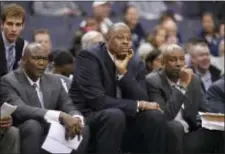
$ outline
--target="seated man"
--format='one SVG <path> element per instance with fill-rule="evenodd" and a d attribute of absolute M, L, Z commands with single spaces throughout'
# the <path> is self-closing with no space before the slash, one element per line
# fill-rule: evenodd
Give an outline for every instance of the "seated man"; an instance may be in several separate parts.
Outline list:
<path fill-rule="evenodd" d="M 20 136 L 19 131 L 16 127 L 12 127 L 12 123 L 13 123 L 11 115 L 10 117 L 0 118 L 0 153 L 2 154 L 13 153 L 17 154 L 20 153 Z"/>
<path fill-rule="evenodd" d="M 225 78 L 224 74 L 223 77 L 217 81 L 212 84 L 209 88 L 206 94 L 206 99 L 208 102 L 210 112 L 215 113 L 225 113 L 225 108 L 224 110 L 225 104 L 225 86 L 224 88 L 225 83 L 224 80 L 225 82 L 224 76 Z"/>
<path fill-rule="evenodd" d="M 49 74 L 44 74 L 44 72 L 48 63 L 48 52 L 41 44 L 37 43 L 29 43 L 25 49 L 24 54 L 22 58 L 22 67 L 2 77 L 0 87 L 1 87 L 0 96 L 5 101 L 9 103 L 17 106 L 17 110 L 13 114 L 14 122 L 19 127 L 21 135 L 21 153 L 26 154 L 32 153 L 39 154 L 41 153 L 41 147 L 47 131 L 47 125 L 46 121 L 52 121 L 61 122 L 66 129 L 66 137 L 72 138 L 76 135 L 78 135 L 83 131 L 83 140 L 77 151 L 81 153 L 85 151 L 87 145 L 88 135 L 88 131 L 85 126 L 83 129 L 82 119 L 84 118 L 76 108 L 69 98 L 63 87 L 59 78 L 53 75 Z"/>
<path fill-rule="evenodd" d="M 125 136 L 122 148 L 125 151 L 143 153 L 164 153 L 165 151 L 166 136 L 165 132 L 166 124 L 163 114 L 159 111 L 158 104 L 144 101 L 147 100 L 147 95 L 145 90 L 140 86 L 139 81 L 144 81 L 144 77 L 137 80 L 139 74 L 137 74 L 138 70 L 132 58 L 133 52 L 131 49 L 132 45 L 132 36 L 129 28 L 124 23 L 115 23 L 109 30 L 106 37 L 106 43 L 100 43 L 93 47 L 83 51 L 79 54 L 76 60 L 76 66 L 72 84 L 69 93 L 74 103 L 76 104 L 86 117 L 86 121 L 90 128 L 92 136 L 91 140 L 96 149 L 92 149 L 95 153 L 111 153 L 115 154 L 119 152 L 121 147 L 123 137 Z"/>
<path fill-rule="evenodd" d="M 149 100 L 157 102 L 164 111 L 164 113 L 167 118 L 169 122 L 169 137 L 170 141 L 168 141 L 169 145 L 169 152 L 181 154 L 182 152 L 191 153 L 207 153 L 214 152 L 217 147 L 222 141 L 221 132 L 217 131 L 212 131 L 201 128 L 197 120 L 198 111 L 207 109 L 206 104 L 204 100 L 204 93 L 201 86 L 201 82 L 199 78 L 195 74 L 194 76 L 191 69 L 185 67 L 185 58 L 183 50 L 180 46 L 173 44 L 167 46 L 162 54 L 164 68 L 158 71 L 154 72 L 150 74 L 146 77 Z"/>

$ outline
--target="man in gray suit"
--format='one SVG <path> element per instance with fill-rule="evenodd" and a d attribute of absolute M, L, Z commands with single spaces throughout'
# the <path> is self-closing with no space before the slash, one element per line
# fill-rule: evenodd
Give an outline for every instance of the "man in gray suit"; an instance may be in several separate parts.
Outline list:
<path fill-rule="evenodd" d="M 84 122 L 83 117 L 73 104 L 65 91 L 59 78 L 53 75 L 49 74 L 45 74 L 44 72 L 48 63 L 48 52 L 41 44 L 37 43 L 31 43 L 27 45 L 22 58 L 22 68 L 12 72 L 2 77 L 0 86 L 1 88 L 0 94 L 0 98 L 2 97 L 4 101 L 18 106 L 16 111 L 14 112 L 13 117 L 16 124 L 19 127 L 21 135 L 21 153 L 26 154 L 32 153 L 38 154 L 42 152 L 41 146 L 45 137 L 47 132 L 48 124 L 46 121 L 52 121 L 59 122 L 65 127 L 66 131 L 65 135 L 66 139 L 73 138 L 77 135 L 83 135 L 83 140 L 76 152 L 83 153 L 85 152 L 89 136 L 87 127 L 84 127 Z"/>
<path fill-rule="evenodd" d="M 20 137 L 18 128 L 14 127 L 12 127 L 12 117 L 10 116 L 11 117 L 7 117 L 1 118 L 0 116 L 0 152 L 1 154 L 12 153 L 19 154 L 20 152 Z"/>
<path fill-rule="evenodd" d="M 150 101 L 156 101 L 164 111 L 164 113 L 167 118 L 169 122 L 168 127 L 169 135 L 169 139 L 168 144 L 169 152 L 174 153 L 180 154 L 184 152 L 193 154 L 198 153 L 213 153 L 218 147 L 218 146 L 222 141 L 221 132 L 217 131 L 212 131 L 201 128 L 201 126 L 196 118 L 199 110 L 207 110 L 206 103 L 203 98 L 204 94 L 201 85 L 200 79 L 194 75 L 191 69 L 185 67 L 185 58 L 183 50 L 179 45 L 171 44 L 164 50 L 163 55 L 163 62 L 164 68 L 160 70 L 147 75 L 146 79 L 147 83 L 147 88 Z"/>

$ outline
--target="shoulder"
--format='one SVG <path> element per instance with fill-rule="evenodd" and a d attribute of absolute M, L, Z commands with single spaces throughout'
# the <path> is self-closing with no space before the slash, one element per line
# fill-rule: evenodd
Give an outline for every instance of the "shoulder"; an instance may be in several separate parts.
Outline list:
<path fill-rule="evenodd" d="M 156 87 L 160 84 L 158 83 L 161 83 L 160 79 L 161 79 L 159 75 L 159 74 L 161 70 L 156 70 L 158 71 L 154 71 L 150 73 L 147 75 L 146 76 L 146 81 L 148 84 L 155 85 Z"/>

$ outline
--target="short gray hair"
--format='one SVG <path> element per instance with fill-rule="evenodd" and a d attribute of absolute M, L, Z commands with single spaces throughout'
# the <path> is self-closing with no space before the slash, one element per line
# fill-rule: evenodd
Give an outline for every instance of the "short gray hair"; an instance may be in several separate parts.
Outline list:
<path fill-rule="evenodd" d="M 164 56 L 165 55 L 170 54 L 172 52 L 176 50 L 183 51 L 183 48 L 180 46 L 176 44 L 170 44 L 166 46 L 165 47 L 162 52 Z"/>
<path fill-rule="evenodd" d="M 36 42 L 31 42 L 33 43 L 28 43 L 25 48 L 23 54 L 23 56 L 29 55 L 32 51 L 33 52 L 41 50 L 45 50 L 45 49 L 41 44 Z"/>
<path fill-rule="evenodd" d="M 104 42 L 105 41 L 103 36 L 100 32 L 96 31 L 92 31 L 85 33 L 82 38 L 81 41 L 82 50 L 83 50 L 87 49 L 96 44 L 100 42 Z"/>
<path fill-rule="evenodd" d="M 191 52 L 190 53 L 191 56 L 195 56 L 197 54 L 201 51 L 201 52 L 204 51 L 210 52 L 208 45 L 205 43 L 199 43 L 195 45 L 194 45 Z M 205 50 L 206 47 L 208 50 Z"/>

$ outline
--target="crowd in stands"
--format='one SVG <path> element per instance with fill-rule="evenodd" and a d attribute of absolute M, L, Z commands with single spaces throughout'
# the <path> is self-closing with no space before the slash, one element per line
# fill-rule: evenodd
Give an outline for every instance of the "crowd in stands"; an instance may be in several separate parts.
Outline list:
<path fill-rule="evenodd" d="M 207 129 L 203 126 L 198 112 L 225 113 L 224 56 L 224 14 L 223 7 L 225 2 L 202 2 L 195 3 L 178 1 L 120 2 L 96 1 L 86 3 L 91 5 L 91 14 L 85 11 L 85 5 L 78 5 L 82 3 L 69 1 L 61 2 L 34 1 L 21 3 L 1 2 L 0 64 L 0 107 L 6 102 L 17 107 L 14 113 L 10 116 L 4 117 L 0 116 L 0 153 L 35 154 L 50 153 L 42 148 L 51 123 L 56 122 L 62 125 L 65 129 L 65 139 L 68 140 L 82 136 L 83 140 L 77 149 L 71 153 L 110 153 L 114 154 L 127 153 L 192 154 L 224 153 L 224 131 Z M 72 45 L 61 48 L 57 48 L 55 43 L 57 30 L 51 33 L 51 29 L 57 26 L 52 23 L 51 28 L 39 27 L 32 30 L 29 39 L 25 38 L 22 34 L 29 29 L 26 24 L 32 17 L 39 15 L 46 18 L 65 17 L 72 19 L 82 17 L 74 34 L 71 27 L 67 27 L 73 35 Z M 201 28 L 193 37 L 186 39 L 180 29 L 179 23 L 188 18 L 197 18 L 200 16 Z M 142 19 L 150 21 L 158 21 L 150 30 L 143 25 Z M 194 10 L 187 12 L 187 7 Z M 119 7 L 114 11 L 113 7 Z M 120 14 L 118 8 L 122 8 Z"/>

